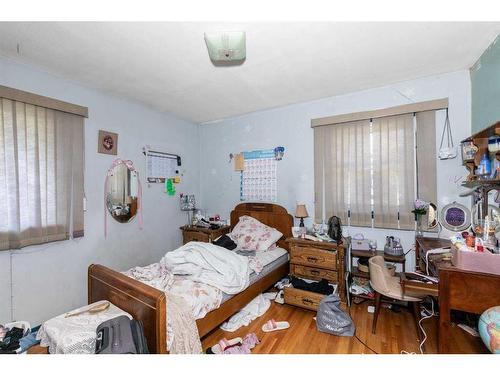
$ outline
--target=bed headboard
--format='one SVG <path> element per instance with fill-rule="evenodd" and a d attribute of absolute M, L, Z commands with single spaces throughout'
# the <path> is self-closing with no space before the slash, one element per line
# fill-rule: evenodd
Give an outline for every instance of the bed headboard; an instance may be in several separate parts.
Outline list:
<path fill-rule="evenodd" d="M 230 215 L 231 229 L 238 223 L 239 217 L 246 215 L 252 217 L 269 226 L 274 228 L 283 233 L 283 237 L 277 243 L 278 246 L 289 250 L 289 246 L 285 241 L 287 238 L 292 237 L 291 229 L 294 224 L 293 221 L 293 217 L 289 214 L 285 208 L 279 205 L 266 203 L 241 203 L 236 206 Z"/>

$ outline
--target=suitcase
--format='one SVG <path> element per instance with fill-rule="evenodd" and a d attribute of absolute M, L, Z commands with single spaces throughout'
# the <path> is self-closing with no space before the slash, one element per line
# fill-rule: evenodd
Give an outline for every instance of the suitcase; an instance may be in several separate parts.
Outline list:
<path fill-rule="evenodd" d="M 98 354 L 147 354 L 149 353 L 142 323 L 134 319 L 129 319 L 126 315 L 122 315 L 106 321 L 100 324 L 97 328 L 96 346 L 95 353 Z"/>

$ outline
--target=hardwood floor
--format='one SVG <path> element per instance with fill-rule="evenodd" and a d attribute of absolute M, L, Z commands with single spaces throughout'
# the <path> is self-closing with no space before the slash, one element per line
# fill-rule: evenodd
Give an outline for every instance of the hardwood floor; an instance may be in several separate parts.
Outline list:
<path fill-rule="evenodd" d="M 233 333 L 222 331 L 220 328 L 212 332 L 201 341 L 204 349 L 216 344 L 221 338 L 242 337 L 248 333 L 255 332 L 261 341 L 252 351 L 252 353 L 271 354 L 369 354 L 373 352 L 354 337 L 341 337 L 320 332 L 316 329 L 315 312 L 287 305 L 280 305 L 273 302 L 270 309 L 261 317 L 252 322 L 248 327 L 243 327 Z M 373 315 L 367 311 L 368 302 L 351 306 L 351 314 L 355 323 L 357 337 L 377 353 L 392 354 L 398 354 L 402 351 L 420 353 L 418 338 L 413 318 L 409 310 L 402 308 L 400 312 L 395 312 L 385 308 L 380 311 L 376 334 L 371 334 L 371 327 Z M 457 353 L 474 353 L 483 351 L 479 342 L 457 328 L 454 337 L 453 343 Z M 437 318 L 433 317 L 422 322 L 428 336 L 425 346 L 425 353 L 437 353 Z M 286 330 L 268 333 L 262 332 L 261 326 L 272 317 L 277 321 L 285 320 L 290 323 L 290 328 Z"/>
<path fill-rule="evenodd" d="M 248 327 L 243 327 L 235 332 L 225 332 L 220 329 L 214 330 L 201 341 L 204 349 L 216 344 L 221 338 L 242 337 L 248 333 L 255 332 L 262 342 L 253 349 L 251 353 L 272 354 L 369 354 L 374 353 L 354 337 L 341 337 L 320 332 L 316 329 L 315 312 L 287 305 L 282 305 L 272 302 L 270 309 L 261 317 L 252 322 Z M 398 313 L 385 308 L 381 309 L 377 326 L 376 335 L 371 333 L 373 314 L 367 312 L 368 302 L 351 306 L 351 312 L 356 328 L 357 337 L 377 353 L 390 354 L 399 354 L 403 350 L 410 352 L 420 353 L 415 325 L 410 311 L 404 308 Z M 456 326 L 452 328 L 450 345 L 454 353 L 486 353 L 487 349 L 482 343 L 480 339 L 474 338 Z M 437 329 L 438 319 L 434 317 L 423 322 L 428 338 L 425 344 L 425 353 L 437 353 Z M 290 328 L 286 330 L 268 333 L 262 332 L 261 327 L 265 322 L 272 318 L 278 321 L 285 320 L 290 323 Z M 27 350 L 31 354 L 47 354 L 47 348 L 43 348 L 38 345 Z"/>

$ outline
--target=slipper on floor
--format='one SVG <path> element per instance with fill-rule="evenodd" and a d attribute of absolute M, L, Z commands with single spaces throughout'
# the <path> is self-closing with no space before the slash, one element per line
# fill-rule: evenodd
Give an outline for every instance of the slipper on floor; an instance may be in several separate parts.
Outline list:
<path fill-rule="evenodd" d="M 273 319 L 271 319 L 262 326 L 262 331 L 265 332 L 270 332 L 280 330 L 288 329 L 290 326 L 288 322 L 284 321 L 277 322 Z"/>
<path fill-rule="evenodd" d="M 241 345 L 243 341 L 241 337 L 237 337 L 232 339 L 228 340 L 224 338 L 220 340 L 217 344 L 206 350 L 207 355 L 208 354 L 221 354 L 227 349 L 234 346 Z"/>

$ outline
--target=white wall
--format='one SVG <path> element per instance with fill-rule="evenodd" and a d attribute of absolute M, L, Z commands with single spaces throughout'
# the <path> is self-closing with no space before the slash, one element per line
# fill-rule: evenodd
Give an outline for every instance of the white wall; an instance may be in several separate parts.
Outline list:
<path fill-rule="evenodd" d="M 85 149 L 86 157 L 85 188 L 87 199 L 87 211 L 85 215 L 85 238 L 29 247 L 19 250 L 0 252 L 0 321 L 9 321 L 13 309 L 13 319 L 29 320 L 34 325 L 56 315 L 86 303 L 87 293 L 86 271 L 89 264 L 97 262 L 122 271 L 134 265 L 144 265 L 156 261 L 167 251 L 181 244 L 180 226 L 186 222 L 186 217 L 179 209 L 178 195 L 170 197 L 164 193 L 161 184 L 155 184 L 148 188 L 143 178 L 144 230 L 139 231 L 137 219 L 125 225 L 115 222 L 109 216 L 108 239 L 103 238 L 103 193 L 105 173 L 115 157 L 97 153 L 97 135 L 100 128 L 118 133 L 118 157 L 132 160 L 144 178 L 145 160 L 140 149 L 146 144 L 157 146 L 168 152 L 181 154 L 185 172 L 181 184 L 176 186 L 179 192 L 199 193 L 199 163 L 198 126 L 170 115 L 157 112 L 138 104 L 86 88 L 72 82 L 58 78 L 29 66 L 19 64 L 6 59 L 0 59 L 0 84 L 52 97 L 89 107 L 89 117 L 85 123 Z M 10 274 L 12 265 L 13 302 L 11 306 Z"/>
<path fill-rule="evenodd" d="M 258 112 L 210 123 L 202 124 L 200 129 L 201 149 L 200 157 L 201 191 L 201 202 L 210 214 L 218 213 L 227 218 L 231 209 L 239 200 L 239 172 L 233 172 L 233 165 L 228 162 L 230 153 L 260 149 L 267 149 L 283 145 L 286 149 L 284 159 L 278 163 L 278 202 L 293 214 L 296 202 L 305 202 L 312 218 L 314 214 L 314 188 L 313 131 L 310 127 L 310 119 L 340 114 L 370 110 L 447 97 L 449 98 L 449 114 L 455 143 L 470 135 L 470 81 L 468 71 L 459 71 L 400 83 L 384 87 Z M 436 160 L 438 177 L 438 208 L 455 200 L 470 206 L 470 199 L 460 199 L 458 195 L 460 188 L 458 179 L 466 174 L 459 156 L 453 160 L 440 161 Z M 351 228 L 345 232 L 352 235 L 362 231 L 366 237 L 376 239 L 380 249 L 383 245 L 386 235 L 392 234 L 401 237 L 405 251 L 410 249 L 414 242 L 414 231 L 394 231 L 360 228 Z M 436 142 L 439 149 L 439 142 L 444 120 L 444 111 L 440 111 L 437 117 Z M 413 256 L 411 252 L 406 262 L 409 269 L 414 265 Z M 311 225 L 313 219 L 308 219 L 306 225 Z"/>
<path fill-rule="evenodd" d="M 182 243 L 179 228 L 187 218 L 179 211 L 178 196 L 168 198 L 160 185 L 144 186 L 144 231 L 139 231 L 136 220 L 128 224 L 120 224 L 110 220 L 108 239 L 103 238 L 103 192 L 104 176 L 114 157 L 96 153 L 98 129 L 105 129 L 119 133 L 119 157 L 133 160 L 140 173 L 144 176 L 144 158 L 141 153 L 142 145 L 150 144 L 181 155 L 185 172 L 177 191 L 197 194 L 198 200 L 209 214 L 218 213 L 226 217 L 239 200 L 239 175 L 229 162 L 229 154 L 247 150 L 273 148 L 279 145 L 285 146 L 287 152 L 278 167 L 279 190 L 278 202 L 293 213 L 297 200 L 306 203 L 312 217 L 314 213 L 313 132 L 310 126 L 310 119 L 344 113 L 368 110 L 445 97 L 449 98 L 450 116 L 455 142 L 470 135 L 470 85 L 468 71 L 462 71 L 405 82 L 389 86 L 255 113 L 198 126 L 170 115 L 157 112 L 135 103 L 92 90 L 33 68 L 0 58 L 0 84 L 60 99 L 89 107 L 89 117 L 86 121 L 86 162 L 85 185 L 87 200 L 85 238 L 31 247 L 20 250 L 0 252 L 0 321 L 10 321 L 12 309 L 14 319 L 29 320 L 34 324 L 85 303 L 87 294 L 86 270 L 90 263 L 99 263 L 122 270 L 134 265 L 144 265 L 157 260 L 167 251 Z M 469 199 L 458 199 L 459 178 L 466 174 L 459 157 L 453 160 L 437 161 L 439 207 L 454 200 L 470 205 Z M 351 234 L 363 231 L 368 237 L 377 239 L 382 246 L 387 230 L 350 229 Z M 402 239 L 406 250 L 413 245 L 413 232 L 391 231 Z M 445 119 L 438 116 L 437 143 Z M 11 305 L 11 266 L 13 301 Z"/>

